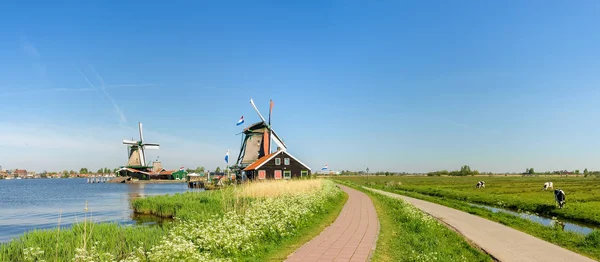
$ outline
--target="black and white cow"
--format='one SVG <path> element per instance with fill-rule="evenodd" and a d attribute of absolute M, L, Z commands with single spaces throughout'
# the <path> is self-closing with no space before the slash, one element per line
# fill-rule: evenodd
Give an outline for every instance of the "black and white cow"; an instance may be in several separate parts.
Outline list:
<path fill-rule="evenodd" d="M 543 187 L 542 190 L 553 189 L 553 183 L 551 182 L 546 182 Z"/>
<path fill-rule="evenodd" d="M 559 206 L 559 208 L 562 208 L 564 206 L 565 202 L 565 192 L 560 189 L 556 190 L 554 190 L 555 199 Z"/>
<path fill-rule="evenodd" d="M 476 188 L 485 188 L 485 183 L 484 181 L 480 181 L 476 184 Z"/>

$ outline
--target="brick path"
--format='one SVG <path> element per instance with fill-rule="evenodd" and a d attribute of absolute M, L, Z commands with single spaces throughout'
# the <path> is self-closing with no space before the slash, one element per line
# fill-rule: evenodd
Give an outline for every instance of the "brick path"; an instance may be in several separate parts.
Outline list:
<path fill-rule="evenodd" d="M 287 261 L 368 261 L 373 250 L 374 250 L 379 230 L 379 223 L 374 206 L 370 198 L 365 194 L 359 191 L 340 185 L 340 188 L 347 193 L 349 197 L 340 214 L 335 221 L 319 235 L 301 247 L 288 257 Z"/>

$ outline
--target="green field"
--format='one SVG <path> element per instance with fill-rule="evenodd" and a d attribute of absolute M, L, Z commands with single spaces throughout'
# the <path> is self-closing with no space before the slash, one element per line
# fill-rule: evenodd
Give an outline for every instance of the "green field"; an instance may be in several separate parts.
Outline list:
<path fill-rule="evenodd" d="M 361 185 L 382 186 L 392 190 L 396 189 L 404 191 L 421 193 L 427 195 L 476 203 L 516 210 L 528 211 L 543 215 L 600 225 L 600 178 L 544 176 L 536 177 L 508 176 L 500 176 L 496 177 L 488 176 L 448 177 L 386 176 L 379 176 L 377 177 L 346 177 L 341 179 L 352 181 Z M 554 189 L 562 189 L 566 195 L 566 204 L 562 210 L 557 207 L 552 190 L 542 191 L 543 184 L 548 181 L 554 182 Z M 486 181 L 486 189 L 476 189 L 475 184 L 481 180 Z"/>

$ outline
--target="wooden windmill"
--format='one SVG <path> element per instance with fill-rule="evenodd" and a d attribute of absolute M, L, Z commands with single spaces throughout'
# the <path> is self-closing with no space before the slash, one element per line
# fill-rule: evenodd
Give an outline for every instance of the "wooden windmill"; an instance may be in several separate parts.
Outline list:
<path fill-rule="evenodd" d="M 237 162 L 238 167 L 242 168 L 254 162 L 260 158 L 271 153 L 271 140 L 282 150 L 288 149 L 283 141 L 271 127 L 271 116 L 273 105 L 273 100 L 270 101 L 269 117 L 268 121 L 264 118 L 257 108 L 252 99 L 250 99 L 250 103 L 262 121 L 253 124 L 243 130 L 243 136 L 240 151 Z"/>
<path fill-rule="evenodd" d="M 143 137 L 143 133 L 142 124 L 143 123 L 139 122 L 139 131 L 140 139 L 139 141 L 127 140 L 123 140 L 123 144 L 128 145 L 128 161 L 126 167 L 131 168 L 139 169 L 144 168 L 152 168 L 146 165 L 146 158 L 145 149 L 159 149 L 159 144 L 155 143 L 145 143 Z"/>

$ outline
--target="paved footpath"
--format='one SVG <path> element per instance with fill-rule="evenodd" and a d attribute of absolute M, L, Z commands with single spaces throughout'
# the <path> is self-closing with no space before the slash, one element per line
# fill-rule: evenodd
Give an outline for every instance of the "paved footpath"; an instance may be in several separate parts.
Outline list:
<path fill-rule="evenodd" d="M 567 261 L 571 262 L 586 261 L 595 261 L 591 259 L 522 232 L 500 224 L 468 213 L 429 202 L 405 196 L 365 187 L 367 189 L 378 193 L 396 198 L 402 199 L 434 217 L 446 224 L 466 237 L 470 241 L 481 248 L 499 261 Z"/>
<path fill-rule="evenodd" d="M 336 220 L 316 237 L 305 244 L 288 257 L 287 261 L 367 261 L 375 247 L 376 242 L 379 230 L 379 223 L 374 206 L 370 198 L 366 194 L 354 189 L 339 185 L 340 188 L 348 194 L 348 199 Z"/>

